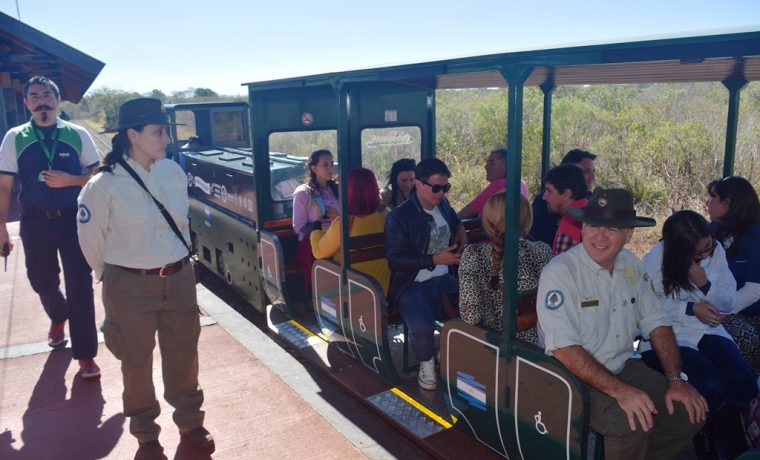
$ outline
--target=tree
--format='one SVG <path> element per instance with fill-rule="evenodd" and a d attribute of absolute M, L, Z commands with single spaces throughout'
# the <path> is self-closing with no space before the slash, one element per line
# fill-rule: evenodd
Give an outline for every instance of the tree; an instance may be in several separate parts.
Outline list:
<path fill-rule="evenodd" d="M 194 97 L 197 98 L 210 98 L 217 99 L 220 97 L 219 96 L 216 92 L 211 89 L 207 88 L 196 88 L 194 92 Z"/>

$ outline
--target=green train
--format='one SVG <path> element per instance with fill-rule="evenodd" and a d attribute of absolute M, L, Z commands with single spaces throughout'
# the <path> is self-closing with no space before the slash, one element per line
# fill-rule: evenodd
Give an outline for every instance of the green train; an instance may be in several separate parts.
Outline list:
<path fill-rule="evenodd" d="M 740 93 L 746 82 L 760 79 L 760 30 L 524 51 L 248 83 L 249 102 L 167 105 L 173 121 L 186 124 L 174 133 L 173 153 L 188 175 L 192 235 L 200 260 L 267 318 L 270 329 L 347 390 L 438 458 L 473 458 L 574 459 L 600 457 L 603 440 L 588 431 L 585 386 L 563 366 L 540 349 L 516 338 L 519 316 L 528 322 L 535 316 L 535 298 L 518 298 L 516 286 L 519 194 L 523 124 L 523 91 L 526 86 L 539 86 L 544 94 L 542 172 L 549 168 L 552 92 L 559 85 L 695 82 L 723 82 L 728 92 L 724 175 L 732 174 Z M 390 313 L 378 281 L 350 267 L 355 263 L 384 257 L 384 235 L 349 238 L 347 223 L 342 229 L 341 263 L 319 259 L 312 268 L 312 293 L 303 292 L 302 274 L 293 264 L 297 239 L 291 223 L 293 189 L 304 179 L 308 152 L 325 147 L 335 153 L 341 178 L 353 167 L 365 166 L 384 178 L 391 162 L 399 157 L 428 158 L 436 156 L 436 91 L 449 89 L 506 87 L 507 130 L 504 134 L 509 155 L 507 172 L 507 227 L 504 262 L 504 293 L 503 334 L 455 320 L 440 325 L 440 385 L 437 393 L 419 390 L 409 361 L 405 326 Z M 469 240 L 483 239 L 478 221 L 467 222 Z M 347 215 L 347 200 L 341 199 L 341 215 Z M 340 197 L 347 196 L 344 182 L 340 183 Z"/>

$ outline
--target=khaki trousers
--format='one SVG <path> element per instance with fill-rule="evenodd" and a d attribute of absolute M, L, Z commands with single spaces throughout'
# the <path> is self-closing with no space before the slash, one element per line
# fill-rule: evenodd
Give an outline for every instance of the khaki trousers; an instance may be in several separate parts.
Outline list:
<path fill-rule="evenodd" d="M 203 426 L 204 412 L 200 410 L 203 401 L 203 393 L 198 383 L 198 344 L 200 324 L 194 275 L 191 265 L 187 264 L 180 272 L 168 277 L 136 274 L 110 265 L 105 266 L 102 290 L 106 316 L 102 329 L 106 345 L 121 363 L 124 388 L 123 396 L 124 414 L 130 418 L 130 431 L 141 443 L 158 439 L 160 428 L 155 420 L 161 412 L 156 398 L 152 375 L 156 332 L 158 337 L 161 356 L 165 400 L 174 407 L 173 418 L 181 433 Z"/>
<path fill-rule="evenodd" d="M 667 384 L 664 376 L 648 367 L 639 360 L 629 359 L 624 368 L 617 376 L 625 382 L 647 393 L 655 404 L 658 414 L 654 416 L 654 427 L 648 432 L 644 432 L 638 422 L 636 432 L 631 432 L 625 413 L 613 398 L 589 387 L 590 405 L 590 426 L 596 431 L 604 436 L 605 459 L 653 459 L 660 460 L 671 459 L 678 455 L 701 427 L 703 423 L 691 424 L 685 407 L 679 402 L 674 402 L 675 410 L 673 415 L 668 415 L 664 397 Z"/>

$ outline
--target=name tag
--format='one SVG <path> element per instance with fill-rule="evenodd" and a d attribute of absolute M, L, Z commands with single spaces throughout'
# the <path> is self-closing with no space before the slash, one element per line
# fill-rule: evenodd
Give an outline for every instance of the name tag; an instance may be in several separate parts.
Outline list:
<path fill-rule="evenodd" d="M 38 181 L 43 182 L 45 182 L 45 178 L 43 174 L 43 171 L 41 171 L 38 175 Z"/>
<path fill-rule="evenodd" d="M 594 307 L 598 307 L 599 305 L 599 301 L 597 300 L 586 300 L 581 302 L 581 307 L 583 308 Z"/>
<path fill-rule="evenodd" d="M 60 154 L 59 152 L 59 157 L 64 158 L 68 158 L 70 155 L 70 153 L 68 152 L 61 152 Z"/>

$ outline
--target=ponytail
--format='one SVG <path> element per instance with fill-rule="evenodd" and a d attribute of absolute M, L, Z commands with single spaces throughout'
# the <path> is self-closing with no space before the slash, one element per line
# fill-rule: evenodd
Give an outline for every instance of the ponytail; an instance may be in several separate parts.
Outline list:
<path fill-rule="evenodd" d="M 141 133 L 145 126 L 146 125 L 140 125 L 119 130 L 116 135 L 112 139 L 112 149 L 103 159 L 96 172 L 100 172 L 104 171 L 108 172 L 112 172 L 115 164 L 121 159 L 125 157 L 131 148 L 131 144 L 127 132 L 129 128 Z"/>
<path fill-rule="evenodd" d="M 112 149 L 102 160 L 100 165 L 97 170 L 97 172 L 112 172 L 115 164 L 124 157 L 128 150 L 131 146 L 125 130 L 120 130 L 112 139 Z"/>

